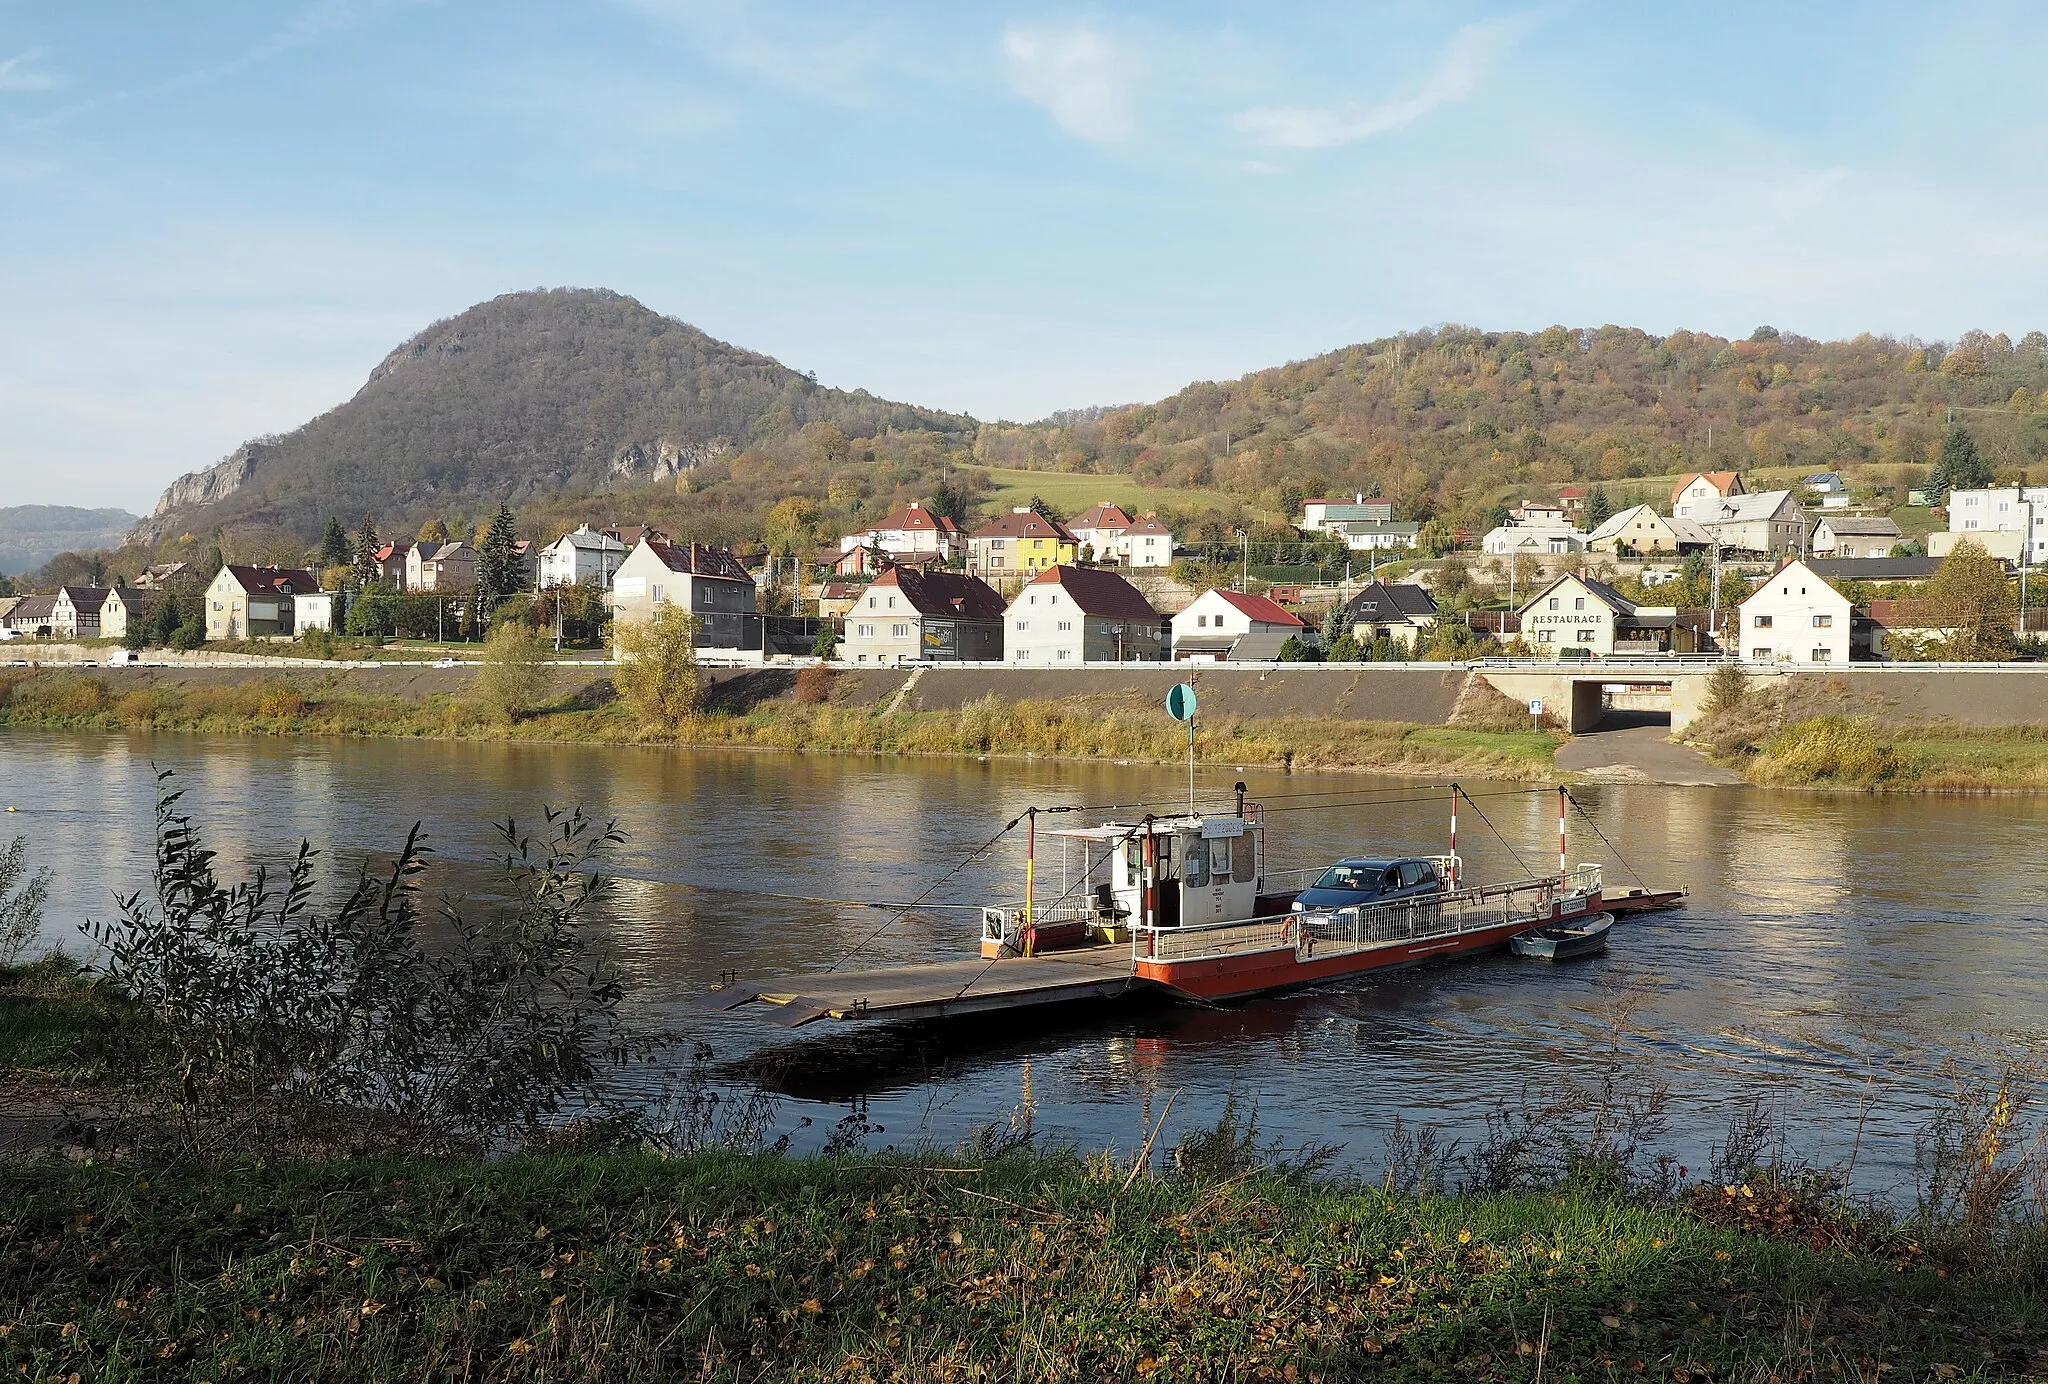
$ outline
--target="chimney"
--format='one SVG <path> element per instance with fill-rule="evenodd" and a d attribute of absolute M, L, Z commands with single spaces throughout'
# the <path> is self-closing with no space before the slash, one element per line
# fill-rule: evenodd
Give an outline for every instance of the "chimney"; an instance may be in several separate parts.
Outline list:
<path fill-rule="evenodd" d="M 917 510 L 921 509 L 921 502 L 917 501 L 911 501 L 908 505 L 909 510 Z"/>
<path fill-rule="evenodd" d="M 1354 492 L 1354 500 L 1356 504 L 1362 505 L 1363 501 L 1363 497 L 1362 492 Z"/>

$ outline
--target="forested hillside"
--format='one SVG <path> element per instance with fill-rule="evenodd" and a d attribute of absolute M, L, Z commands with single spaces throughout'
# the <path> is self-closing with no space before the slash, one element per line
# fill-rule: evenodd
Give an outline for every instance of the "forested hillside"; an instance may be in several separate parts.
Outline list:
<path fill-rule="evenodd" d="M 561 290 L 507 294 L 432 326 L 391 352 L 352 399 L 289 434 L 248 442 L 219 465 L 173 483 L 143 532 L 151 540 L 189 529 L 272 529 L 304 538 L 318 534 L 329 516 L 377 515 L 393 532 L 437 516 L 460 528 L 506 501 L 522 510 L 565 493 L 660 482 L 668 490 L 745 482 L 802 436 L 801 452 L 827 467 L 877 453 L 925 467 L 969 444 L 975 423 L 965 418 L 830 388 L 763 355 L 726 344 L 622 295 L 600 290 Z"/>
<path fill-rule="evenodd" d="M 135 523 L 135 516 L 119 509 L 42 505 L 0 506 L 0 575 L 29 572 L 58 553 L 69 550 L 105 548 L 118 544 L 123 534 Z"/>
<path fill-rule="evenodd" d="M 1892 466 L 1924 471 L 1954 410 L 2001 472 L 2042 464 L 2048 450 L 2048 335 L 2031 331 L 2019 343 L 1973 331 L 1952 347 L 1874 336 L 1824 343 L 1763 327 L 1742 342 L 1684 331 L 1662 338 L 1631 328 L 1496 333 L 1451 325 L 1358 345 L 1228 382 L 1202 382 L 1156 404 L 1080 412 L 1061 426 L 985 427 L 976 453 L 1001 465 L 1133 473 L 1144 481 L 1223 490 L 1265 509 L 1288 509 L 1303 495 L 1362 490 L 1396 498 L 1405 517 L 1479 518 L 1506 493 L 1709 468 Z"/>

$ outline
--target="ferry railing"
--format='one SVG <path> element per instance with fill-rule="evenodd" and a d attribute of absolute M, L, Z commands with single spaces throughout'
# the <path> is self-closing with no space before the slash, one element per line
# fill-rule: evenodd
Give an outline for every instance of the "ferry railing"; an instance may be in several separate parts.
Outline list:
<path fill-rule="evenodd" d="M 1139 961 L 1190 961 L 1265 951 L 1293 950 L 1301 961 L 1527 923 L 1531 926 L 1550 915 L 1559 900 L 1588 899 L 1602 888 L 1602 868 L 1583 864 L 1563 877 L 1545 876 L 1331 911 L 1307 911 L 1237 922 L 1133 930 L 1133 955 Z"/>

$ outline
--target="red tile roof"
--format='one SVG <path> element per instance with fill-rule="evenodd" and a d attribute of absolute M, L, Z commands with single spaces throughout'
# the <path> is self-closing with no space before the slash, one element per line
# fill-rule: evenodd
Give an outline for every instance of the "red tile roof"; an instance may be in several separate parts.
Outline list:
<path fill-rule="evenodd" d="M 1684 476 L 1674 485 L 1670 498 L 1674 504 L 1683 491 L 1696 479 L 1705 479 L 1724 497 L 1729 495 L 1732 487 L 1739 483 L 1739 473 L 1732 471 L 1714 471 L 1703 473 L 1689 473 Z"/>
<path fill-rule="evenodd" d="M 873 532 L 883 530 L 928 531 L 944 534 L 958 534 L 960 527 L 949 517 L 935 513 L 922 507 L 921 503 L 914 502 L 885 517 L 863 532 Z"/>
<path fill-rule="evenodd" d="M 1213 593 L 1244 615 L 1255 621 L 1292 627 L 1304 627 L 1306 623 L 1267 597 L 1217 589 Z"/>
<path fill-rule="evenodd" d="M 1066 591 L 1085 615 L 1115 618 L 1156 620 L 1160 618 L 1136 587 L 1113 573 L 1100 569 L 1060 565 L 1044 569 L 1027 585 L 1056 584 Z"/>
<path fill-rule="evenodd" d="M 977 578 L 953 572 L 905 567 L 892 567 L 875 579 L 870 589 L 894 588 L 900 590 L 913 609 L 926 616 L 995 621 L 1003 619 L 1006 606 L 1000 594 Z"/>
<path fill-rule="evenodd" d="M 730 550 L 692 543 L 674 545 L 651 538 L 641 540 L 670 571 L 706 577 L 752 582 L 752 578 L 743 565 Z"/>
<path fill-rule="evenodd" d="M 1056 538 L 1070 543 L 1075 540 L 1065 526 L 1035 511 L 1013 512 L 1000 516 L 974 531 L 973 538 Z"/>
<path fill-rule="evenodd" d="M 1066 522 L 1069 530 L 1087 528 L 1094 529 L 1121 528 L 1130 525 L 1134 518 L 1114 503 L 1100 502 Z"/>

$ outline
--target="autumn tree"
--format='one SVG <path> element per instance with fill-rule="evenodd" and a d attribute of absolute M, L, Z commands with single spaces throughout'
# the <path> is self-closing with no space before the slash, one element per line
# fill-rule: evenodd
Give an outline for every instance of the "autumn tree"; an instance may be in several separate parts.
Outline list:
<path fill-rule="evenodd" d="M 815 501 L 804 496 L 789 496 L 779 501 L 770 511 L 765 524 L 764 539 L 770 551 L 781 556 L 805 556 L 821 542 L 824 526 L 824 515 Z"/>
<path fill-rule="evenodd" d="M 449 538 L 449 531 L 446 525 L 439 517 L 429 519 L 423 523 L 417 535 L 417 541 L 421 543 L 446 543 Z"/>
<path fill-rule="evenodd" d="M 500 720 L 513 723 L 528 714 L 545 694 L 547 683 L 547 650 L 534 628 L 523 619 L 507 619 L 498 624 L 485 643 L 482 668 L 477 685 L 479 700 Z"/>
<path fill-rule="evenodd" d="M 650 621 L 619 624 L 614 631 L 619 664 L 612 677 L 616 691 L 643 723 L 671 734 L 689 719 L 696 705 L 700 682 L 694 642 L 700 623 L 686 611 L 665 603 L 655 605 Z"/>
<path fill-rule="evenodd" d="M 1946 641 L 1945 656 L 1960 661 L 1993 661 L 2009 657 L 2014 647 L 2014 596 L 2004 563 L 1975 542 L 1959 542 L 1925 586 L 1925 599 L 1937 605 L 1941 627 L 1953 631 Z"/>

